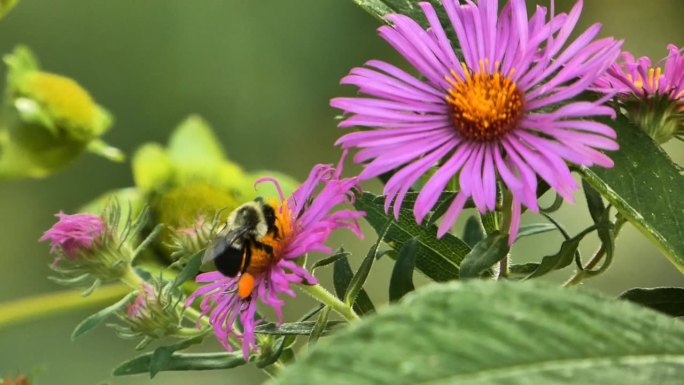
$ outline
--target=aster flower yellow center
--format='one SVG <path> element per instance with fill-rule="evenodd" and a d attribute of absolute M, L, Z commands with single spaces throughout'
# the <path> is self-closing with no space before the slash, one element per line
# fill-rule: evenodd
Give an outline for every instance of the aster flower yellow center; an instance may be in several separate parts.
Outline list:
<path fill-rule="evenodd" d="M 502 75 L 498 71 L 492 74 L 485 71 L 485 62 L 480 61 L 479 73 L 474 73 L 462 64 L 466 79 L 461 79 L 454 70 L 446 79 L 451 86 L 445 99 L 451 108 L 451 114 L 455 127 L 462 136 L 468 139 L 478 141 L 494 141 L 504 136 L 515 127 L 523 112 L 523 95 L 509 76 Z M 494 66 L 498 69 L 499 63 Z"/>
<path fill-rule="evenodd" d="M 649 68 L 648 72 L 647 87 L 650 89 L 658 89 L 660 85 L 660 80 L 662 73 L 662 69 L 658 67 L 659 68 Z M 636 79 L 630 74 L 627 75 L 628 80 L 632 82 L 637 88 L 644 88 L 645 84 L 644 85 L 644 80 L 641 75 L 638 75 Z"/>

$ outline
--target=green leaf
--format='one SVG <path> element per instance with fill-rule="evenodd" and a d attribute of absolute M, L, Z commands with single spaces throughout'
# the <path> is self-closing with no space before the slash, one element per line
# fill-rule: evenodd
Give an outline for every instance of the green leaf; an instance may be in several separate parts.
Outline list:
<path fill-rule="evenodd" d="M 526 283 L 474 281 L 430 285 L 413 293 L 397 304 L 382 308 L 376 316 L 366 318 L 352 327 L 336 333 L 323 344 L 319 344 L 307 355 L 285 369 L 280 376 L 271 381 L 270 385 L 369 385 L 374 384 L 413 385 L 583 385 L 588 384 L 679 385 L 684 375 L 684 323 L 638 306 L 587 291 L 565 289 L 543 282 Z"/>
<path fill-rule="evenodd" d="M 172 287 L 175 288 L 179 287 L 186 281 L 195 277 L 199 271 L 200 267 L 202 264 L 202 257 L 204 252 L 203 250 L 198 252 L 190 258 L 188 262 L 181 271 L 176 277 L 173 283 Z"/>
<path fill-rule="evenodd" d="M 400 13 L 409 16 L 418 22 L 424 27 L 429 27 L 427 20 L 418 4 L 420 2 L 413 0 L 352 0 L 360 7 L 373 16 L 385 23 L 389 23 L 384 16 L 388 14 Z M 451 37 L 453 34 L 453 29 L 449 20 L 439 0 L 425 0 L 432 4 L 443 26 Z"/>
<path fill-rule="evenodd" d="M 257 368 L 264 368 L 271 365 L 277 361 L 283 352 L 285 348 L 285 341 L 286 337 L 279 337 L 270 341 L 270 343 L 264 344 L 260 344 L 258 354 L 256 360 L 254 361 Z"/>
<path fill-rule="evenodd" d="M 206 332 L 197 336 L 180 341 L 173 344 L 156 348 L 152 353 L 149 365 L 149 370 L 150 378 L 152 378 L 160 371 L 164 370 L 169 364 L 174 353 L 180 350 L 184 350 L 191 346 L 201 342 L 206 334 Z"/>
<path fill-rule="evenodd" d="M 489 211 L 486 213 L 481 215 L 481 220 L 486 233 L 491 234 L 495 232 L 500 228 L 502 221 L 502 213 L 495 211 Z"/>
<path fill-rule="evenodd" d="M 588 184 L 586 180 L 582 180 L 582 184 L 585 197 L 589 211 L 594 223 L 599 223 L 603 221 L 604 214 L 606 210 L 606 207 L 600 194 Z"/>
<path fill-rule="evenodd" d="M 73 340 L 95 327 L 110 316 L 128 304 L 137 294 L 137 292 L 131 292 L 119 301 L 91 315 L 78 324 L 72 333 L 71 338 Z"/>
<path fill-rule="evenodd" d="M 437 227 L 433 225 L 426 226 L 417 224 L 411 210 L 401 208 L 399 220 L 395 220 L 384 212 L 384 197 L 365 192 L 355 201 L 355 206 L 358 210 L 367 212 L 365 218 L 378 234 L 382 234 L 389 219 L 391 223 L 382 240 L 398 253 L 405 243 L 413 238 L 417 238 L 418 246 L 416 257 L 416 268 L 435 281 L 445 281 L 459 278 L 459 266 L 464 257 L 470 252 L 470 247 L 457 237 L 447 233 L 440 239 L 436 239 Z"/>
<path fill-rule="evenodd" d="M 362 261 L 357 271 L 349 281 L 348 286 L 344 295 L 343 300 L 347 305 L 353 305 L 356 301 L 358 296 L 370 273 L 373 264 L 376 258 L 378 249 L 381 239 L 379 238 L 373 246 L 369 250 L 366 256 Z"/>
<path fill-rule="evenodd" d="M 92 140 L 88 143 L 86 147 L 87 151 L 111 161 L 120 163 L 125 161 L 126 157 L 125 153 L 121 150 L 117 148 L 112 146 L 100 139 L 97 138 Z"/>
<path fill-rule="evenodd" d="M 565 241 L 561 245 L 559 251 L 555 254 L 543 257 L 541 262 L 535 271 L 526 277 L 526 279 L 535 278 L 546 274 L 552 271 L 564 268 L 568 266 L 572 263 L 581 241 L 590 231 L 586 230 L 576 236 Z"/>
<path fill-rule="evenodd" d="M 400 299 L 405 295 L 415 289 L 413 282 L 413 275 L 416 259 L 416 253 L 418 245 L 416 238 L 412 238 L 403 246 L 396 259 L 391 276 L 389 288 L 389 298 L 392 303 Z"/>
<path fill-rule="evenodd" d="M 132 160 L 132 172 L 135 185 L 144 191 L 160 190 L 172 182 L 174 177 L 174 164 L 164 148 L 160 145 L 156 143 L 147 143 L 138 148 L 134 154 Z"/>
<path fill-rule="evenodd" d="M 655 288 L 635 288 L 626 291 L 619 296 L 622 299 L 633 302 L 675 317 L 684 317 L 684 288 L 676 287 L 659 287 Z"/>
<path fill-rule="evenodd" d="M 514 264 L 510 265 L 509 269 L 509 273 L 507 278 L 512 279 L 524 279 L 538 269 L 540 263 L 527 263 L 523 264 Z"/>
<path fill-rule="evenodd" d="M 314 345 L 317 341 L 328 329 L 328 320 L 331 309 L 329 306 L 325 306 L 320 313 L 318 318 L 313 327 L 309 336 L 308 343 L 310 346 Z"/>
<path fill-rule="evenodd" d="M 552 224 L 546 223 L 536 223 L 532 224 L 521 226 L 517 236 L 516 241 L 524 237 L 535 235 L 548 232 L 554 231 L 558 228 Z"/>
<path fill-rule="evenodd" d="M 494 232 L 481 241 L 477 243 L 463 261 L 461 265 L 460 274 L 460 279 L 465 279 L 478 278 L 495 264 L 507 256 L 510 249 L 508 242 L 508 234 L 498 232 Z"/>
<path fill-rule="evenodd" d="M 274 323 L 267 323 L 256 326 L 254 333 L 272 335 L 292 335 L 296 336 L 301 335 L 310 335 L 313 330 L 316 323 L 315 321 L 300 321 L 302 322 L 285 323 L 278 325 Z M 325 330 L 326 333 L 341 327 L 348 323 L 345 321 L 328 321 L 327 327 Z"/>
<path fill-rule="evenodd" d="M 486 237 L 486 234 L 483 226 L 477 215 L 473 215 L 468 218 L 465 225 L 463 237 L 464 242 L 470 246 L 471 248 Z"/>
<path fill-rule="evenodd" d="M 344 301 L 350 283 L 354 276 L 353 271 L 349 263 L 348 258 L 339 258 L 334 262 L 333 269 L 333 283 L 337 297 Z M 375 310 L 370 298 L 365 291 L 362 289 L 357 295 L 354 303 L 353 308 L 358 314 L 366 314 Z"/>
<path fill-rule="evenodd" d="M 605 250 L 605 258 L 603 264 L 598 269 L 590 271 L 585 269 L 585 274 L 599 274 L 609 267 L 612 261 L 614 252 L 614 228 L 609 218 L 610 210 L 606 207 L 600 194 L 588 184 L 586 180 L 582 180 L 583 189 L 590 214 L 594 222 L 597 226 L 597 234 L 601 242 L 602 249 Z"/>
<path fill-rule="evenodd" d="M 170 138 L 167 149 L 168 155 L 177 166 L 181 166 L 188 169 L 202 169 L 208 167 L 217 166 L 225 160 L 225 155 L 216 136 L 207 122 L 197 115 L 192 115 L 185 120 L 175 129 Z"/>
<path fill-rule="evenodd" d="M 184 371 L 205 370 L 228 369 L 246 364 L 241 351 L 231 353 L 223 352 L 221 353 L 174 353 L 166 363 L 166 366 L 160 371 Z M 136 357 L 121 364 L 113 371 L 113 376 L 119 376 L 137 374 L 148 373 L 151 363 L 153 353 L 147 353 Z"/>
<path fill-rule="evenodd" d="M 0 18 L 3 18 L 15 7 L 18 2 L 18 0 L 0 0 Z"/>
<path fill-rule="evenodd" d="M 313 264 L 310 269 L 311 272 L 320 267 L 323 267 L 333 263 L 339 259 L 344 258 L 348 258 L 351 254 L 347 252 L 342 248 L 340 248 L 332 255 L 328 257 L 320 259 Z"/>
<path fill-rule="evenodd" d="M 608 153 L 615 163 L 614 168 L 606 169 L 598 167 L 580 169 L 589 184 L 607 200 L 631 223 L 657 246 L 660 250 L 680 271 L 684 273 L 684 200 L 680 197 L 684 189 L 684 175 L 681 168 L 672 162 L 665 152 L 644 133 L 624 117 L 620 116 L 616 121 L 607 121 L 616 131 L 620 147 L 619 151 Z"/>

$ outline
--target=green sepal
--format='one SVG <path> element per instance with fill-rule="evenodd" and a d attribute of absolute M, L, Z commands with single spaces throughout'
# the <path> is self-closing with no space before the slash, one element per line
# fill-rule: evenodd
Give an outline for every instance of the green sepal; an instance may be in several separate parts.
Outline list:
<path fill-rule="evenodd" d="M 74 340 L 83 334 L 95 327 L 128 304 L 137 294 L 135 291 L 130 293 L 117 302 L 93 314 L 85 319 L 76 326 L 71 335 L 71 339 Z"/>

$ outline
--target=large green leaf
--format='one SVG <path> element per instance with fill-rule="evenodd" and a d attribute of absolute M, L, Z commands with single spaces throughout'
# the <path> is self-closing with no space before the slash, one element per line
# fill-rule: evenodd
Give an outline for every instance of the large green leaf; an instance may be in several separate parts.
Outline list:
<path fill-rule="evenodd" d="M 606 169 L 598 167 L 581 169 L 586 180 L 630 222 L 653 242 L 680 271 L 684 272 L 684 200 L 682 196 L 684 189 L 684 177 L 682 169 L 672 162 L 665 152 L 644 133 L 625 118 L 620 116 L 615 122 L 607 122 L 617 131 L 620 150 L 609 154 L 616 164 L 612 169 Z"/>
<path fill-rule="evenodd" d="M 356 209 L 367 212 L 365 218 L 380 236 L 383 232 L 387 223 L 391 221 L 390 226 L 385 233 L 383 240 L 394 250 L 399 252 L 407 241 L 413 238 L 417 239 L 416 268 L 432 279 L 438 281 L 457 279 L 459 274 L 459 266 L 464 257 L 470 252 L 470 247 L 458 238 L 450 234 L 446 234 L 440 239 L 436 239 L 437 227 L 433 225 L 423 226 L 417 224 L 410 209 L 401 208 L 399 220 L 395 220 L 392 216 L 385 213 L 384 208 L 384 197 L 369 193 L 365 193 L 356 200 Z"/>
<path fill-rule="evenodd" d="M 347 329 L 337 333 L 287 369 L 271 384 L 284 385 L 390 384 L 397 385 L 565 385 L 570 384 L 679 385 L 684 377 L 684 326 L 682 322 L 626 302 L 575 289 L 565 289 L 546 283 L 526 283 L 470 281 L 431 285 L 409 295 L 397 305 L 387 307 Z"/>
<path fill-rule="evenodd" d="M 654 288 L 634 288 L 626 291 L 620 295 L 620 298 L 639 304 L 675 317 L 684 317 L 684 288 L 678 287 L 658 287 Z"/>

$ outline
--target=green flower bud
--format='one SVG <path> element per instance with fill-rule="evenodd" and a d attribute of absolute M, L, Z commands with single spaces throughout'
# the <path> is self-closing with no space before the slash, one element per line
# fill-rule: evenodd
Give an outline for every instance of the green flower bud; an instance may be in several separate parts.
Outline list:
<path fill-rule="evenodd" d="M 633 121 L 652 138 L 657 142 L 662 144 L 668 141 L 674 137 L 684 139 L 684 103 L 677 100 L 673 100 L 667 95 L 654 95 L 649 98 L 631 98 L 624 101 L 624 110 L 628 117 Z"/>
<path fill-rule="evenodd" d="M 4 133 L 0 138 L 0 177 L 42 177 L 69 164 L 81 153 L 87 150 L 117 161 L 123 160 L 123 154 L 118 150 L 107 145 L 99 139 L 112 125 L 112 116 L 94 101 L 88 92 L 72 79 L 59 75 L 41 71 L 33 55 L 25 47 L 18 47 L 12 55 L 8 55 L 5 60 L 9 68 L 8 77 L 7 125 Z"/>
<path fill-rule="evenodd" d="M 117 331 L 119 335 L 125 338 L 136 338 L 143 337 L 143 342 L 137 347 L 141 348 L 153 340 L 174 335 L 181 327 L 183 316 L 182 299 L 177 289 L 173 289 L 170 283 L 154 282 L 153 284 L 143 283 L 136 297 L 125 309 L 117 313 L 118 318 L 122 321 L 123 325 L 112 325 Z"/>

